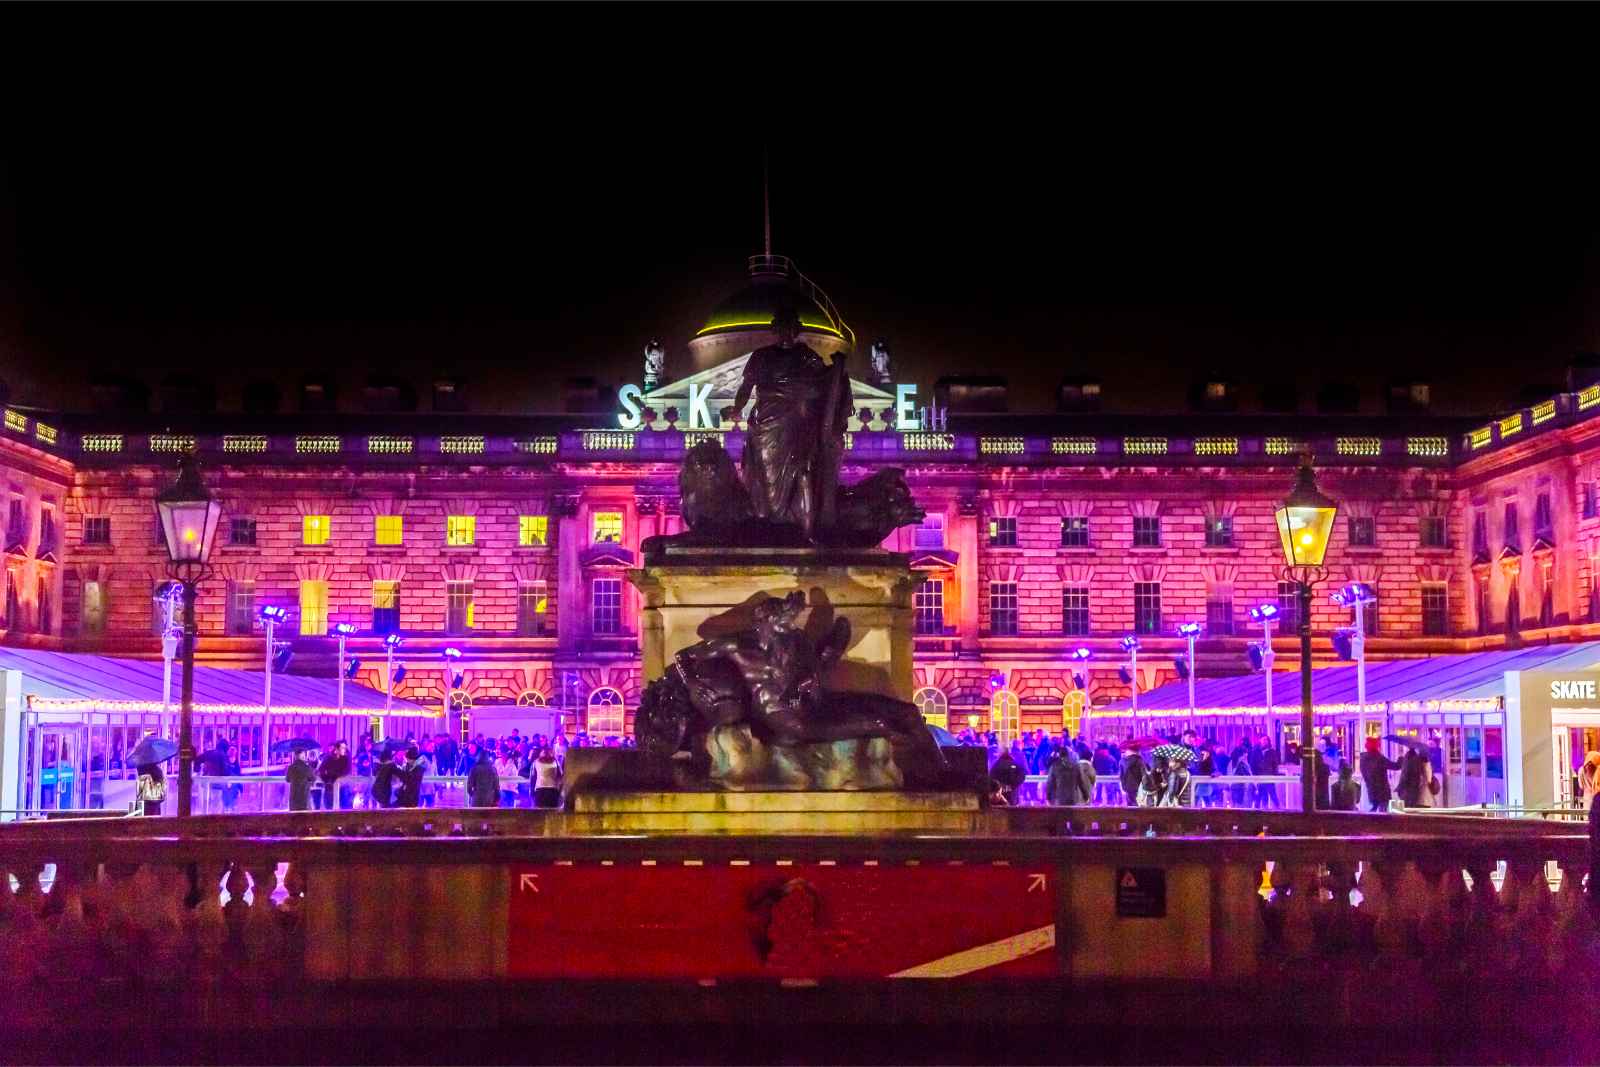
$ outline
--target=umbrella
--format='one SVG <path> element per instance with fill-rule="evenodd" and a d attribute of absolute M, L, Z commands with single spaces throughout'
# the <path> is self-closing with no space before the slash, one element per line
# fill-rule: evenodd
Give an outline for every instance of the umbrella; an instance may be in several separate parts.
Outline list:
<path fill-rule="evenodd" d="M 378 745 L 378 751 L 392 753 L 399 751 L 403 751 L 416 742 L 394 738 L 390 738 L 385 740 Z"/>
<path fill-rule="evenodd" d="M 1173 743 L 1163 743 L 1155 747 L 1151 754 L 1155 757 L 1162 757 L 1187 763 L 1194 762 L 1198 759 L 1197 755 L 1189 746 Z"/>
<path fill-rule="evenodd" d="M 272 755 L 281 755 L 319 749 L 322 745 L 316 740 L 302 737 L 283 740 L 274 743 L 269 750 Z"/>
<path fill-rule="evenodd" d="M 1425 753 L 1428 749 L 1427 744 L 1419 739 L 1390 734 L 1391 735 L 1383 735 L 1382 740 L 1386 742 L 1405 745 L 1416 751 Z"/>
<path fill-rule="evenodd" d="M 942 747 L 961 747 L 961 742 L 947 730 L 936 725 L 927 724 L 927 728 L 932 736 L 937 746 Z"/>
<path fill-rule="evenodd" d="M 173 757 L 179 750 L 179 744 L 172 740 L 151 735 L 143 738 L 127 754 L 124 759 L 126 765 L 138 766 L 146 764 L 163 762 Z"/>

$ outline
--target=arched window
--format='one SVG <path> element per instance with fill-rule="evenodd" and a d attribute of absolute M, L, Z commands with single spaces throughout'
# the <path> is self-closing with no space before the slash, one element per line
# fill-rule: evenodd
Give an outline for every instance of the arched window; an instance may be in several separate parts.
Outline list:
<path fill-rule="evenodd" d="M 991 700 L 990 717 L 990 729 L 998 735 L 997 740 L 1003 749 L 1019 735 L 1019 700 L 1014 692 L 1003 687 L 994 693 Z"/>
<path fill-rule="evenodd" d="M 946 729 L 949 727 L 948 716 L 948 700 L 944 693 L 936 687 L 925 687 L 916 691 L 913 700 L 926 723 Z"/>
<path fill-rule="evenodd" d="M 625 706 L 622 694 L 613 687 L 598 687 L 589 694 L 587 712 L 587 732 L 592 742 L 603 742 L 607 736 L 623 737 L 625 730 Z"/>
<path fill-rule="evenodd" d="M 522 707 L 544 707 L 547 703 L 545 696 L 536 690 L 523 690 L 516 699 L 516 705 Z"/>
<path fill-rule="evenodd" d="M 451 711 L 469 711 L 474 705 L 470 694 L 464 690 L 457 689 L 449 692 L 448 705 Z"/>
<path fill-rule="evenodd" d="M 1062 716 L 1062 726 L 1069 736 L 1076 737 L 1082 735 L 1086 712 L 1088 708 L 1087 693 L 1081 689 L 1074 689 L 1066 694 L 1063 701 Z"/>

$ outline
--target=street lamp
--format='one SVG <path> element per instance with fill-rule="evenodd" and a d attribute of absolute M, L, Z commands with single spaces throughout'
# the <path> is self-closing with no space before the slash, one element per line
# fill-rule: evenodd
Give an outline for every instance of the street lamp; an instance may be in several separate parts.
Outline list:
<path fill-rule="evenodd" d="M 1182 673 L 1188 683 L 1188 700 L 1190 715 L 1190 726 L 1193 727 L 1196 714 L 1195 687 L 1195 642 L 1204 627 L 1197 623 L 1182 623 L 1177 628 L 1177 633 L 1187 639 L 1187 659 L 1183 666 Z"/>
<path fill-rule="evenodd" d="M 264 649 L 263 710 L 261 730 L 262 736 L 259 758 L 261 767 L 267 767 L 270 751 L 271 699 L 272 678 L 277 658 L 274 635 L 276 625 L 285 622 L 288 616 L 288 610 L 281 606 L 267 605 L 258 609 L 258 616 L 263 624 L 265 644 Z"/>
<path fill-rule="evenodd" d="M 179 778 L 178 815 L 187 818 L 192 812 L 192 767 L 196 754 L 193 743 L 193 688 L 196 586 L 208 574 L 206 569 L 222 507 L 205 489 L 192 454 L 180 457 L 177 480 L 156 497 L 155 505 L 169 557 L 167 574 L 181 585 L 183 607 L 181 701 L 179 733 Z"/>
<path fill-rule="evenodd" d="M 341 733 L 343 725 L 342 717 L 345 705 L 346 657 L 346 639 L 357 632 L 357 627 L 349 623 L 338 623 L 332 626 L 338 642 L 338 668 L 337 701 L 338 708 L 341 718 Z"/>
<path fill-rule="evenodd" d="M 1327 578 L 1323 560 L 1337 513 L 1337 505 L 1317 489 L 1310 453 L 1302 456 L 1294 487 L 1275 513 L 1286 564 L 1281 573 L 1282 579 L 1298 585 L 1300 639 L 1301 707 L 1300 750 L 1302 782 L 1302 811 L 1309 813 L 1315 810 L 1315 761 L 1311 653 L 1311 586 Z"/>

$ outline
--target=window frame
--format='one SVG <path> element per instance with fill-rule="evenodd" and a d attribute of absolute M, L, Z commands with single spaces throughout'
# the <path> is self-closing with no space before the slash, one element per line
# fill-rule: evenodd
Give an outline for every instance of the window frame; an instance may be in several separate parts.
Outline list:
<path fill-rule="evenodd" d="M 1133 597 L 1134 633 L 1141 636 L 1162 634 L 1162 623 L 1161 582 L 1134 581 Z M 1153 617 L 1148 610 L 1153 603 L 1154 609 Z"/>
<path fill-rule="evenodd" d="M 399 547 L 404 545 L 404 516 L 399 514 L 374 515 L 373 536 L 373 544 L 378 547 Z"/>
<path fill-rule="evenodd" d="M 1060 547 L 1069 548 L 1091 548 L 1090 525 L 1088 515 L 1076 516 L 1061 516 L 1060 539 Z"/>
<path fill-rule="evenodd" d="M 1132 548 L 1163 548 L 1161 516 L 1133 516 Z"/>
<path fill-rule="evenodd" d="M 519 582 L 518 596 L 517 632 L 519 636 L 541 637 L 546 635 L 549 617 L 548 606 L 549 593 L 548 582 L 544 581 Z M 535 610 L 529 607 L 530 601 L 542 605 Z M 534 623 L 531 627 L 530 620 Z"/>
<path fill-rule="evenodd" d="M 228 545 L 234 546 L 255 547 L 258 542 L 258 520 L 253 517 L 230 517 Z M 246 529 L 249 537 L 240 536 Z"/>
<path fill-rule="evenodd" d="M 1348 517 L 1347 540 L 1350 547 L 1355 548 L 1365 548 L 1376 547 L 1376 517 L 1371 515 L 1352 515 Z"/>
<path fill-rule="evenodd" d="M 371 583 L 370 599 L 372 616 L 371 632 L 375 634 L 384 635 L 401 632 L 401 597 L 402 583 L 400 579 L 374 579 Z M 380 586 L 393 587 L 382 591 L 384 595 L 380 594 Z M 380 604 L 380 599 L 390 600 L 389 604 Z M 380 612 L 386 613 L 380 616 Z"/>
<path fill-rule="evenodd" d="M 330 584 L 327 579 L 301 579 L 297 590 L 299 607 L 298 632 L 300 636 L 327 636 L 330 611 Z M 308 599 L 308 593 L 317 593 L 320 589 L 320 596 L 314 595 Z"/>
<path fill-rule="evenodd" d="M 109 515 L 84 516 L 82 544 L 86 545 L 111 545 L 111 519 Z"/>
<path fill-rule="evenodd" d="M 598 510 L 591 513 L 590 522 L 591 545 L 610 544 L 622 544 L 625 532 L 625 514 L 619 510 Z M 601 537 L 603 518 L 608 519 L 614 515 L 616 537 Z M 604 525 L 608 528 L 612 525 L 608 520 Z"/>
<path fill-rule="evenodd" d="M 1082 584 L 1064 584 L 1061 591 L 1061 631 L 1064 636 L 1090 636 L 1092 627 L 1090 586 Z M 1071 620 L 1077 618 L 1081 610 L 1081 629 L 1072 625 Z M 1069 599 L 1075 600 L 1081 598 L 1081 605 L 1068 603 Z"/>
<path fill-rule="evenodd" d="M 476 515 L 462 514 L 446 515 L 445 547 L 461 548 L 474 547 L 476 542 Z"/>
<path fill-rule="evenodd" d="M 996 548 L 1010 548 L 1019 547 L 1017 516 L 989 516 L 987 547 Z"/>
<path fill-rule="evenodd" d="M 302 546 L 321 547 L 329 545 L 331 538 L 331 515 L 321 514 L 307 514 L 302 516 Z"/>
<path fill-rule="evenodd" d="M 1446 515 L 1425 514 L 1419 517 L 1419 547 L 1427 549 L 1448 549 L 1448 525 Z"/>
<path fill-rule="evenodd" d="M 1450 636 L 1448 582 L 1424 582 L 1421 586 L 1421 623 L 1423 636 Z M 1437 628 L 1429 625 L 1437 619 Z"/>
<path fill-rule="evenodd" d="M 1208 519 L 1205 524 L 1205 548 L 1235 548 L 1235 542 L 1234 520 L 1232 516 L 1218 516 L 1213 519 Z"/>
<path fill-rule="evenodd" d="M 591 580 L 590 597 L 590 634 L 595 637 L 616 637 L 624 634 L 623 615 L 622 578 L 597 577 Z M 602 592 L 606 597 L 602 603 Z M 602 626 L 603 621 L 608 625 Z"/>
<path fill-rule="evenodd" d="M 990 612 L 989 627 L 990 636 L 1003 637 L 1018 636 L 1020 632 L 1020 612 L 1019 581 L 992 581 L 988 583 L 988 600 Z M 996 623 L 1002 620 L 1006 622 L 1005 628 Z"/>
<path fill-rule="evenodd" d="M 446 603 L 445 634 L 453 636 L 469 635 L 475 631 L 475 581 L 471 579 L 446 579 Z"/>
<path fill-rule="evenodd" d="M 549 516 L 542 514 L 519 514 L 518 531 L 518 547 L 549 547 Z"/>
<path fill-rule="evenodd" d="M 254 632 L 255 621 L 256 579 L 227 579 L 224 589 L 225 600 L 224 621 L 225 632 L 231 636 L 251 636 Z M 248 591 L 248 606 L 241 618 L 238 613 L 240 602 L 239 598 Z"/>

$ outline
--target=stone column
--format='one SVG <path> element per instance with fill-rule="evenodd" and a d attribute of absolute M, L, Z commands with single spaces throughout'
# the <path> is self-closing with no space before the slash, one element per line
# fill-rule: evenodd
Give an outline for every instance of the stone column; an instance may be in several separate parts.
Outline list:
<path fill-rule="evenodd" d="M 958 554 L 955 586 L 957 601 L 950 614 L 956 621 L 959 653 L 964 657 L 976 657 L 979 653 L 979 608 L 981 592 L 979 561 L 979 532 L 980 512 L 976 498 L 964 497 L 958 503 L 957 512 L 948 543 Z"/>
<path fill-rule="evenodd" d="M 568 497 L 553 499 L 551 510 L 557 521 L 557 629 L 558 647 L 564 653 L 569 653 L 576 647 L 579 635 L 585 631 L 583 614 L 585 607 L 579 558 L 583 540 L 583 531 L 580 524 L 576 499 Z"/>

